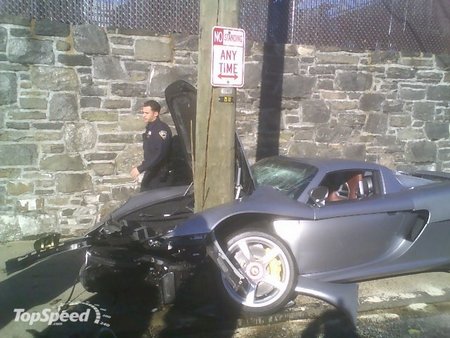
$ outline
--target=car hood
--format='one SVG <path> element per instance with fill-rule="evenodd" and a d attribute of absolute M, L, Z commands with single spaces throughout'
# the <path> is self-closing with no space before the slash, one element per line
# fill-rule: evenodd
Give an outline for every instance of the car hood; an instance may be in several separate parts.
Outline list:
<path fill-rule="evenodd" d="M 182 151 L 186 161 L 192 170 L 192 161 L 195 151 L 196 106 L 197 94 L 196 88 L 184 80 L 179 80 L 169 85 L 165 91 L 165 97 L 168 108 L 175 125 L 176 130 L 181 142 Z M 250 194 L 254 189 L 254 183 L 244 151 L 236 133 L 235 152 L 236 150 L 236 180 L 240 180 L 235 184 L 241 186 L 244 194 Z"/>
<path fill-rule="evenodd" d="M 189 186 L 174 186 L 172 187 L 165 187 L 148 191 L 141 192 L 131 197 L 120 207 L 112 212 L 110 216 L 111 220 L 117 221 L 136 211 L 144 208 L 148 206 L 177 198 L 184 196 L 188 193 Z"/>

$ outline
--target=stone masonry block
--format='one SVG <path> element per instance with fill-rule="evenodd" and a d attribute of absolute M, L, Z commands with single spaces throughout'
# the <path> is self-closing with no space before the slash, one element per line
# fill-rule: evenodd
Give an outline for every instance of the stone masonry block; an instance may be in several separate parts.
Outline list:
<path fill-rule="evenodd" d="M 0 27 L 0 52 L 4 52 L 6 51 L 7 41 L 8 36 L 6 28 L 2 27 Z"/>
<path fill-rule="evenodd" d="M 38 150 L 36 144 L 4 144 L 0 146 L 0 162 L 2 166 L 12 166 L 31 165 L 35 165 L 37 161 L 38 155 Z"/>
<path fill-rule="evenodd" d="M 428 141 L 412 141 L 407 144 L 406 149 L 406 154 L 405 156 L 407 161 L 414 163 L 420 163 L 435 162 L 437 155 L 437 148 L 435 143 Z"/>
<path fill-rule="evenodd" d="M 427 98 L 430 100 L 439 100 L 450 101 L 450 85 L 439 85 L 437 86 L 430 86 L 428 89 L 427 94 Z"/>
<path fill-rule="evenodd" d="M 54 94 L 49 103 L 49 119 L 55 121 L 75 121 L 79 119 L 78 112 L 78 102 L 76 95 L 72 94 L 64 94 Z"/>
<path fill-rule="evenodd" d="M 324 123 L 329 121 L 330 115 L 330 111 L 324 101 L 318 100 L 306 100 L 302 102 L 302 108 L 303 122 L 320 123 Z"/>
<path fill-rule="evenodd" d="M 56 187 L 58 192 L 65 193 L 71 193 L 84 191 L 93 189 L 92 179 L 90 175 L 86 173 L 66 174 L 62 174 L 58 173 L 56 176 Z"/>
<path fill-rule="evenodd" d="M 59 154 L 57 155 L 53 155 L 46 157 L 40 161 L 40 168 L 44 170 L 55 171 L 77 171 L 84 170 L 85 167 L 81 158 L 79 155 L 74 156 L 70 156 L 66 154 Z"/>
<path fill-rule="evenodd" d="M 15 73 L 0 73 L 0 106 L 10 104 L 17 102 L 17 79 Z"/>
<path fill-rule="evenodd" d="M 283 78 L 283 96 L 289 98 L 309 98 L 312 92 L 312 90 L 317 80 L 313 77 L 298 75 L 285 75 Z"/>
<path fill-rule="evenodd" d="M 35 22 L 34 31 L 36 35 L 52 36 L 65 37 L 69 35 L 70 31 L 70 25 L 56 21 L 46 19 L 44 20 L 39 20 Z"/>
<path fill-rule="evenodd" d="M 52 42 L 50 41 L 37 40 L 29 38 L 11 38 L 8 42 L 8 46 L 7 50 L 8 60 L 14 62 L 25 64 L 54 64 L 54 55 L 53 51 Z"/>
<path fill-rule="evenodd" d="M 75 70 L 74 69 L 59 67 L 52 67 L 38 66 L 31 68 L 31 81 L 33 85 L 40 89 L 47 90 L 62 91 L 66 91 L 77 90 L 79 86 L 78 82 L 78 78 Z"/>
<path fill-rule="evenodd" d="M 135 45 L 135 55 L 136 59 L 140 60 L 144 60 L 158 62 L 168 62 L 172 61 L 173 54 L 172 47 L 172 42 L 170 38 L 166 37 L 151 37 L 153 38 L 141 39 L 136 40 Z"/>
<path fill-rule="evenodd" d="M 365 91 L 371 89 L 372 85 L 373 79 L 372 75 L 368 73 L 355 72 L 351 72 L 343 71 L 345 72 L 338 73 L 336 77 L 336 84 L 339 89 L 347 91 Z"/>
<path fill-rule="evenodd" d="M 449 123 L 429 122 L 425 124 L 425 132 L 429 140 L 430 139 L 431 140 L 448 139 L 450 135 L 449 132 Z"/>
<path fill-rule="evenodd" d="M 73 31 L 74 48 L 79 52 L 89 54 L 97 54 L 104 55 L 109 53 L 109 44 L 107 36 L 105 31 L 100 27 L 90 24 L 84 24 L 82 25 L 74 26 Z"/>
<path fill-rule="evenodd" d="M 435 113 L 435 103 L 431 102 L 415 102 L 413 106 L 413 117 L 420 120 L 427 121 L 432 121 Z"/>
<path fill-rule="evenodd" d="M 122 66 L 119 58 L 111 56 L 95 56 L 93 59 L 93 77 L 95 78 L 107 80 L 127 80 L 127 75 Z"/>
<path fill-rule="evenodd" d="M 382 103 L 383 103 L 385 99 L 384 95 L 380 94 L 372 93 L 367 93 L 363 94 L 360 100 L 360 109 L 364 111 L 381 111 Z"/>

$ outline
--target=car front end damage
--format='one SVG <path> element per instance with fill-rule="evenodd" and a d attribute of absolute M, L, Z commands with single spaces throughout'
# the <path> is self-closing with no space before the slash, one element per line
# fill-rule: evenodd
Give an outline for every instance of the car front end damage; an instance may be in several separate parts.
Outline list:
<path fill-rule="evenodd" d="M 206 248 L 207 234 L 198 234 L 179 236 L 173 236 L 173 229 L 169 228 L 155 235 L 150 226 L 131 229 L 125 225 L 118 230 L 108 234 L 107 226 L 100 230 L 91 240 L 91 244 L 86 252 L 85 261 L 80 271 L 80 281 L 85 289 L 92 292 L 112 292 L 141 283 L 157 287 L 159 291 L 161 304 L 169 304 L 175 300 L 176 290 L 195 273 L 195 269 L 206 260 Z"/>

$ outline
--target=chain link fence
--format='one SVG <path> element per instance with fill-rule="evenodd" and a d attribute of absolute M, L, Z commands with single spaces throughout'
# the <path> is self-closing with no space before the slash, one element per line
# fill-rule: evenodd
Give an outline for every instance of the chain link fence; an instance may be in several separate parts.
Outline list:
<path fill-rule="evenodd" d="M 240 25 L 246 32 L 248 39 L 264 42 L 304 44 L 319 46 L 332 46 L 354 51 L 370 49 L 416 51 L 450 54 L 450 0 L 240 0 Z M 0 15 L 19 15 L 37 19 L 47 19 L 74 24 L 90 23 L 101 26 L 140 29 L 145 29 L 158 34 L 167 34 L 174 32 L 197 34 L 198 30 L 200 0 L 15 0 L 1 0 L 0 5 Z"/>

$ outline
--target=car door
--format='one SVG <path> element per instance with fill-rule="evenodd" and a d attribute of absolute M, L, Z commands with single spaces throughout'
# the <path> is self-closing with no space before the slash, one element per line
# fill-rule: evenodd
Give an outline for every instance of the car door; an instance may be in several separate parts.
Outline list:
<path fill-rule="evenodd" d="M 402 248 L 402 243 L 410 238 L 418 220 L 421 215 L 413 211 L 412 201 L 405 192 L 388 195 L 378 193 L 365 198 L 349 199 L 338 201 L 315 207 L 315 220 L 307 221 L 301 221 L 302 231 L 302 238 L 298 253 L 300 261 L 300 267 L 303 273 L 317 273 L 335 270 L 352 268 L 366 264 L 373 264 L 393 258 Z"/>

